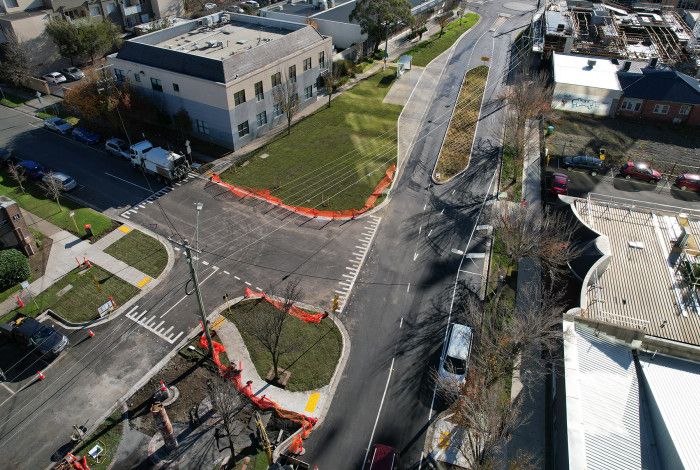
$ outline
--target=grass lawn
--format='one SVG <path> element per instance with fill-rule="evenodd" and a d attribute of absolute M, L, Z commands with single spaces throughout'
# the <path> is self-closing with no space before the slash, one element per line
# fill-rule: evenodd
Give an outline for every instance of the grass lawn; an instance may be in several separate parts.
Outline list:
<path fill-rule="evenodd" d="M 490 259 L 490 265 L 488 283 L 486 293 L 487 298 L 493 300 L 495 294 L 499 286 L 501 275 L 505 279 L 505 283 L 502 288 L 499 299 L 499 304 L 505 304 L 510 306 L 514 306 L 515 302 L 518 268 L 517 264 L 512 262 L 506 254 L 505 245 L 498 235 L 498 229 L 494 230 L 492 257 Z"/>
<path fill-rule="evenodd" d="M 475 13 L 468 13 L 461 18 L 450 23 L 444 28 L 443 35 L 440 37 L 438 33 L 425 41 L 421 42 L 405 54 L 413 56 L 412 65 L 419 66 L 427 66 L 430 62 L 447 49 L 465 32 L 477 23 L 479 15 Z"/>
<path fill-rule="evenodd" d="M 78 236 L 84 236 L 82 228 L 86 223 L 91 224 L 93 233 L 97 238 L 113 229 L 113 223 L 111 219 L 89 208 L 82 207 L 64 198 L 61 202 L 62 207 L 60 210 L 55 202 L 46 198 L 41 189 L 28 181 L 23 184 L 27 193 L 22 193 L 16 183 L 8 175 L 4 169 L 0 173 L 0 194 L 9 197 L 17 202 L 22 208 L 47 221 Z M 75 212 L 75 225 L 69 215 L 71 211 Z M 76 223 L 79 228 L 76 232 Z"/>
<path fill-rule="evenodd" d="M 122 429 L 123 423 L 121 406 L 119 408 L 98 427 L 93 434 L 87 437 L 76 450 L 72 453 L 80 458 L 96 445 L 99 445 L 104 449 L 101 455 L 100 463 L 96 463 L 89 455 L 87 459 L 90 470 L 107 470 L 116 454 L 117 449 L 122 436 Z"/>
<path fill-rule="evenodd" d="M 80 271 L 76 268 L 60 279 L 40 294 L 32 301 L 25 301 L 26 305 L 20 312 L 25 315 L 34 317 L 49 308 L 65 319 L 72 322 L 84 322 L 98 318 L 97 308 L 108 300 L 108 296 L 112 296 L 118 305 L 122 305 L 139 292 L 139 289 L 96 265 L 87 271 Z M 58 293 L 69 285 L 73 287 L 59 297 Z"/>
<path fill-rule="evenodd" d="M 442 183 L 468 167 L 470 159 L 472 145 L 479 116 L 482 99 L 489 69 L 485 66 L 479 66 L 466 73 L 459 95 L 457 106 L 450 122 L 443 145 L 441 149 L 435 171 L 436 180 Z"/>
<path fill-rule="evenodd" d="M 700 133 L 696 128 L 678 125 L 633 121 L 622 118 L 597 118 L 576 113 L 557 113 L 551 122 L 555 127 L 554 133 L 547 137 L 546 144 L 552 157 L 583 154 L 598 155 L 599 147 L 605 147 L 607 159 L 615 164 L 620 164 L 627 159 L 649 162 L 661 171 L 677 174 L 684 172 L 697 173 L 700 166 L 700 155 L 697 151 L 700 146 Z"/>
<path fill-rule="evenodd" d="M 167 264 L 168 258 L 167 252 L 164 246 L 157 240 L 137 230 L 131 230 L 130 232 L 115 242 L 104 250 L 104 252 L 116 258 L 154 278 L 159 276 Z"/>
<path fill-rule="evenodd" d="M 247 165 L 229 169 L 221 175 L 222 179 L 232 184 L 250 188 L 269 189 L 273 195 L 279 197 L 287 204 L 329 210 L 358 209 L 363 207 L 367 198 L 383 177 L 388 166 L 395 162 L 397 149 L 397 122 L 402 106 L 381 103 L 395 78 L 394 69 L 388 69 L 363 81 L 333 100 L 331 108 L 325 107 L 293 126 L 289 136 L 284 134 L 256 152 Z M 265 159 L 259 157 L 268 154 Z"/>
<path fill-rule="evenodd" d="M 294 345 L 294 351 L 280 358 L 280 367 L 288 370 L 292 373 L 286 388 L 291 391 L 301 391 L 317 389 L 329 383 L 341 354 L 342 346 L 341 334 L 331 319 L 325 317 L 320 324 L 304 322 L 292 316 L 284 324 L 281 341 L 286 344 Z M 238 303 L 231 308 L 231 314 L 227 310 L 221 313 L 233 322 L 241 334 L 259 375 L 264 378 L 272 368 L 272 364 L 269 353 L 251 333 L 255 323 L 249 319 L 254 315 L 271 315 L 274 310 L 273 306 L 264 301 L 251 300 Z"/>
<path fill-rule="evenodd" d="M 4 91 L 2 99 L 0 99 L 0 104 L 1 104 L 7 107 L 14 108 L 18 107 L 25 102 L 28 101 L 28 98 L 24 98 L 5 92 Z"/>

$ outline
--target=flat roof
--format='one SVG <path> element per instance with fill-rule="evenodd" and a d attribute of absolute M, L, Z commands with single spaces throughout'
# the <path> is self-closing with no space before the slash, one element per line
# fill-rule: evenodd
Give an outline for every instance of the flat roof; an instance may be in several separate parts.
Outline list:
<path fill-rule="evenodd" d="M 611 90 L 621 90 L 617 74 L 619 66 L 608 59 L 576 55 L 572 55 L 553 53 L 553 59 L 554 81 L 557 83 L 567 84 Z"/>
<path fill-rule="evenodd" d="M 609 265 L 597 268 L 592 285 L 582 287 L 587 293 L 581 316 L 626 327 L 644 330 L 648 335 L 688 344 L 700 345 L 700 304 L 697 291 L 686 283 L 676 269 L 680 254 L 672 252 L 672 247 L 682 227 L 691 235 L 688 247 L 695 246 L 700 242 L 700 220 L 691 215 L 688 219 L 680 217 L 677 212 L 648 209 L 639 206 L 608 203 L 577 199 L 574 206 L 581 220 L 594 230 L 607 238 L 610 252 Z"/>
<path fill-rule="evenodd" d="M 180 51 L 193 55 L 216 58 L 223 60 L 237 53 L 243 52 L 283 37 L 292 31 L 258 25 L 232 22 L 215 28 L 201 27 L 174 37 L 166 39 L 153 45 L 161 48 Z"/>
<path fill-rule="evenodd" d="M 348 3 L 352 3 L 352 7 L 354 8 L 354 4 L 356 0 L 336 0 L 334 7 L 322 10 L 311 3 L 307 3 L 302 0 L 298 0 L 294 3 L 281 2 L 262 9 L 269 11 L 275 11 L 286 14 L 308 17 L 321 14 L 332 10 L 340 6 L 342 6 Z M 348 21 L 346 17 L 344 21 Z"/>

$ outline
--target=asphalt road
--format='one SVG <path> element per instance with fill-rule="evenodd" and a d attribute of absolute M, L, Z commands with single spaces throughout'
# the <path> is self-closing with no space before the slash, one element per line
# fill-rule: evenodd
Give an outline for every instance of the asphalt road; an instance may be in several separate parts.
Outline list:
<path fill-rule="evenodd" d="M 488 248 L 485 233 L 479 229 L 481 209 L 493 193 L 499 152 L 500 107 L 497 100 L 513 31 L 530 19 L 492 5 L 483 5 L 481 23 L 460 41 L 441 78 L 435 87 L 437 91 L 418 133 L 421 137 L 436 125 L 441 128 L 416 141 L 387 208 L 370 255 L 343 316 L 353 341 L 351 356 L 327 418 L 308 440 L 303 460 L 324 469 L 361 469 L 369 450 L 374 443 L 390 444 L 401 453 L 401 468 L 417 468 L 425 464 L 422 454 L 426 428 L 442 408 L 432 377 L 439 360 L 448 324 L 460 319 L 459 298 L 479 289 L 483 268 L 481 257 Z M 491 71 L 469 170 L 446 185 L 432 186 L 430 177 L 445 133 L 444 111 L 455 102 L 465 71 L 481 63 L 481 56 L 490 57 Z M 500 10 L 514 16 L 497 21 Z M 491 32 L 495 24 L 501 27 Z"/>
<path fill-rule="evenodd" d="M 102 150 L 102 144 L 92 147 L 75 141 L 70 138 L 44 129 L 42 121 L 34 116 L 26 114 L 18 110 L 0 106 L 0 146 L 12 148 L 14 155 L 21 159 L 35 160 L 47 168 L 66 173 L 74 177 L 80 185 L 68 194 L 82 201 L 96 209 L 113 214 L 119 213 L 147 197 L 154 192 L 162 189 L 164 185 L 132 168 L 128 161 L 114 157 Z"/>

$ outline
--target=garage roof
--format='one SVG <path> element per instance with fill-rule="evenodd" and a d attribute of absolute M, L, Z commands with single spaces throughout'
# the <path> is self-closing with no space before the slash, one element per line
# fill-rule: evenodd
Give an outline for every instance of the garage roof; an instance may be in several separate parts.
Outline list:
<path fill-rule="evenodd" d="M 576 55 L 570 55 L 554 53 L 553 58 L 554 80 L 556 84 L 566 84 L 594 88 L 613 90 L 622 90 L 617 76 L 618 66 L 608 59 L 591 57 Z"/>

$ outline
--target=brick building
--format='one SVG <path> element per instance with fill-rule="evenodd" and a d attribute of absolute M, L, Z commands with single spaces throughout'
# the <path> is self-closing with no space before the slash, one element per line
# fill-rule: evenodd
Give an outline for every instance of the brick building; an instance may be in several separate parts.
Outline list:
<path fill-rule="evenodd" d="M 665 68 L 647 67 L 638 72 L 622 71 L 618 73 L 619 82 L 623 91 L 623 98 L 619 101 L 616 115 L 677 124 L 685 124 L 695 126 L 700 126 L 700 81 L 685 74 Z"/>

